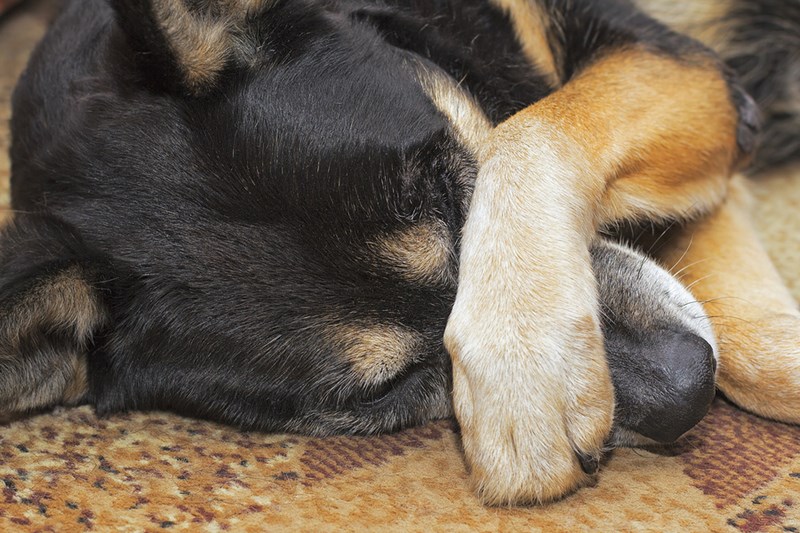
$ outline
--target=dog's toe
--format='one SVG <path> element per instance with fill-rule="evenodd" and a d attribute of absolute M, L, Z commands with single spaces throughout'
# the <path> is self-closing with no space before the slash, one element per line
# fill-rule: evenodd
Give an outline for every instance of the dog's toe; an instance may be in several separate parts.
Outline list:
<path fill-rule="evenodd" d="M 505 340 L 505 350 L 497 350 L 501 340 L 475 334 L 475 328 L 461 328 L 457 318 L 448 327 L 446 343 L 453 359 L 453 394 L 454 408 L 461 425 L 464 452 L 471 471 L 471 480 L 480 499 L 488 505 L 536 504 L 559 499 L 586 484 L 597 471 L 604 444 L 611 430 L 614 407 L 614 394 L 598 328 L 569 328 L 582 333 L 564 336 L 570 341 L 554 353 L 542 352 L 542 346 L 558 346 L 540 338 L 509 334 L 498 337 Z"/>
<path fill-rule="evenodd" d="M 594 475 L 599 469 L 600 457 L 595 455 L 588 455 L 580 452 L 576 452 L 579 462 L 584 473 L 588 475 Z"/>

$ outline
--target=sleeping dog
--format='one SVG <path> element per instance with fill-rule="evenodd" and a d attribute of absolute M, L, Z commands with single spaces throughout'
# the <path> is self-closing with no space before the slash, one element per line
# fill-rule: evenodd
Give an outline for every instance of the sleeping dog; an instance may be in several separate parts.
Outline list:
<path fill-rule="evenodd" d="M 14 220 L 4 229 L 0 249 L 0 296 L 3 308 L 0 407 L 6 419 L 58 405 L 92 404 L 101 415 L 132 409 L 165 409 L 258 430 L 374 434 L 456 415 L 476 490 L 487 504 L 541 502 L 560 497 L 590 479 L 606 446 L 673 441 L 703 417 L 713 396 L 717 361 L 721 387 L 734 401 L 763 415 L 800 421 L 799 318 L 794 304 L 748 229 L 743 187 L 731 174 L 754 151 L 757 109 L 728 66 L 699 42 L 667 28 L 625 1 L 461 0 L 68 0 L 19 83 L 13 102 L 12 189 Z M 658 256 L 692 283 L 720 271 L 722 287 L 709 280 L 694 296 L 646 254 L 599 236 L 625 225 L 665 225 Z M 768 282 L 768 313 L 746 295 L 720 314 L 754 319 L 714 323 L 719 345 L 699 299 L 731 294 L 726 279 Z M 781 328 L 773 327 L 772 314 L 784 317 Z"/>

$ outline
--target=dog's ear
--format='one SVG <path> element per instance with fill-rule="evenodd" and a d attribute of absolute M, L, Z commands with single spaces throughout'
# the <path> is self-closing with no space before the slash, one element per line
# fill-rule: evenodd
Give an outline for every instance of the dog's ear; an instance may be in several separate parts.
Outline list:
<path fill-rule="evenodd" d="M 100 274 L 102 262 L 88 254 L 80 239 L 64 225 L 43 216 L 20 216 L 0 234 L 0 421 L 5 421 L 55 405 L 80 403 L 88 393 L 87 370 L 87 353 L 94 337 L 108 322 L 108 313 L 100 287 L 103 278 Z"/>
<path fill-rule="evenodd" d="M 150 83 L 167 90 L 194 96 L 202 95 L 214 88 L 223 72 L 228 68 L 247 61 L 258 43 L 248 42 L 259 33 L 253 30 L 278 0 L 109 0 L 116 13 L 117 21 L 136 57 L 137 65 Z"/>

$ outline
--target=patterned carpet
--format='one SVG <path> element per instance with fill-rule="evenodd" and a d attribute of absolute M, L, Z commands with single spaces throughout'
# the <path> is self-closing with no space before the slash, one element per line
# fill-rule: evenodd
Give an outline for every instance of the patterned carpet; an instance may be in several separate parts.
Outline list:
<path fill-rule="evenodd" d="M 482 507 L 470 491 L 454 425 L 446 421 L 380 438 L 320 438 L 242 433 L 226 427 L 161 413 L 133 414 L 100 420 L 87 408 L 61 410 L 0 428 L 0 531 L 139 531 L 180 530 L 197 531 L 328 530 L 565 531 L 800 531 L 800 428 L 759 420 L 718 399 L 709 416 L 677 445 L 668 449 L 615 451 L 604 466 L 597 484 L 557 504 L 539 508 L 495 509 Z M 782 274 L 800 297 L 800 170 L 764 179 L 755 184 L 761 228 Z M 0 204 L 7 207 L 9 94 L 30 50 L 43 31 L 53 3 L 45 0 L 25 5 L 0 21 Z"/>

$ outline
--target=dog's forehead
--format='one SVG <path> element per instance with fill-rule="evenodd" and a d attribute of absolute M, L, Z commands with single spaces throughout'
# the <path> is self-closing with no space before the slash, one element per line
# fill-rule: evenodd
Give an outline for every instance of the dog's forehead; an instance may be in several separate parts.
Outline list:
<path fill-rule="evenodd" d="M 296 143 L 299 150 L 318 151 L 345 150 L 349 152 L 399 150 L 423 144 L 438 132 L 447 129 L 448 121 L 438 110 L 425 90 L 415 69 L 410 66 L 404 53 L 375 40 L 364 40 L 360 47 L 347 40 L 332 38 L 307 49 L 305 53 L 291 61 L 247 72 L 224 96 L 226 116 L 232 120 L 239 120 L 258 137 Z"/>
<path fill-rule="evenodd" d="M 203 98 L 183 99 L 166 102 L 180 111 L 171 115 L 180 125 L 169 132 L 179 131 L 180 154 L 189 183 L 206 184 L 214 193 L 204 195 L 200 201 L 215 212 L 244 213 L 243 205 L 253 205 L 251 220 L 279 218 L 288 213 L 306 217 L 310 212 L 359 211 L 356 216 L 373 220 L 419 215 L 430 201 L 423 191 L 431 183 L 457 187 L 459 207 L 474 175 L 474 162 L 451 118 L 441 110 L 418 66 L 408 62 L 408 54 L 378 42 L 373 48 L 359 48 L 346 41 L 332 41 L 309 47 L 290 61 L 232 73 L 215 91 Z M 157 113 L 147 117 L 151 121 L 163 121 L 166 115 Z M 149 151 L 139 153 L 148 161 L 155 161 Z M 161 172 L 160 167 L 146 171 L 152 175 Z"/>
<path fill-rule="evenodd" d="M 178 0 L 161 0 L 156 15 L 172 53 L 162 60 L 182 73 L 171 83 L 147 83 L 148 88 L 182 97 L 171 100 L 160 98 L 154 107 L 166 106 L 168 112 L 142 118 L 156 128 L 166 120 L 175 125 L 185 153 L 192 153 L 198 161 L 214 160 L 235 167 L 258 160 L 280 161 L 281 170 L 266 175 L 315 172 L 313 166 L 332 177 L 351 168 L 355 158 L 361 170 L 389 173 L 418 162 L 420 153 L 441 145 L 442 136 L 451 138 L 448 148 L 466 145 L 473 154 L 476 135 L 459 126 L 461 99 L 450 97 L 459 84 L 421 55 L 388 40 L 382 29 L 344 3 L 334 2 L 313 11 L 294 4 L 275 4 L 261 0 L 211 2 L 200 0 L 188 3 L 188 12 Z M 132 43 L 140 36 L 137 28 L 126 28 Z M 253 7 L 241 12 L 240 3 Z M 340 157 L 348 160 L 346 164 L 337 162 Z M 215 32 L 204 31 L 207 24 Z"/>

